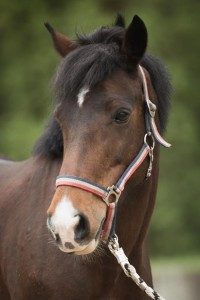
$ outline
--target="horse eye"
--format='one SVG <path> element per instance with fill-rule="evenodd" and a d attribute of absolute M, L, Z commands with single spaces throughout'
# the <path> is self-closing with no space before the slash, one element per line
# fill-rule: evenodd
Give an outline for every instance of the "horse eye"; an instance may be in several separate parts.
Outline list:
<path fill-rule="evenodd" d="M 120 123 L 124 123 L 128 121 L 130 114 L 130 112 L 126 110 L 121 110 L 117 112 L 114 118 L 114 121 L 119 124 Z"/>

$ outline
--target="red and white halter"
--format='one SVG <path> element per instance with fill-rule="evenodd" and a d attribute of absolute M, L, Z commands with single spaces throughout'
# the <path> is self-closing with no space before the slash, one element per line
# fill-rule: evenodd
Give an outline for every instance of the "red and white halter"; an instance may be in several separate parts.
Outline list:
<path fill-rule="evenodd" d="M 79 188 L 94 194 L 98 196 L 102 200 L 106 203 L 107 207 L 107 213 L 106 218 L 104 222 L 101 234 L 101 240 L 107 241 L 108 237 L 109 237 L 113 221 L 118 200 L 121 194 L 124 189 L 126 183 L 129 179 L 140 166 L 147 156 L 149 156 L 149 167 L 147 171 L 146 177 L 150 177 L 151 175 L 153 159 L 153 153 L 155 142 L 155 140 L 162 145 L 166 147 L 172 146 L 164 140 L 159 133 L 156 126 L 155 119 L 156 105 L 149 99 L 149 95 L 148 91 L 146 78 L 142 67 L 139 65 L 139 69 L 142 76 L 143 87 L 144 91 L 144 96 L 146 104 L 145 120 L 146 128 L 146 133 L 145 133 L 143 146 L 137 155 L 130 164 L 125 170 L 117 182 L 112 186 L 106 188 L 98 184 L 92 182 L 86 179 L 80 178 L 76 176 L 72 176 L 62 175 L 57 177 L 56 182 L 56 187 L 63 186 L 71 186 Z M 151 139 L 151 143 L 149 145 L 148 140 Z"/>

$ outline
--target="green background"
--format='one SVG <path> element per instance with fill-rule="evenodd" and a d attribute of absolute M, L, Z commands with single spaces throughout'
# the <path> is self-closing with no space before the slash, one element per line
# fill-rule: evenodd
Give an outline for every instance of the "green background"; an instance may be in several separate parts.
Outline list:
<path fill-rule="evenodd" d="M 171 256 L 186 256 L 195 257 L 199 254 L 200 246 L 199 232 L 200 234 L 199 163 L 200 159 L 199 152 L 199 57 L 200 50 L 199 35 L 199 20 L 200 2 L 196 0 L 184 1 L 166 1 L 162 0 L 148 1 L 115 1 L 111 0 L 59 1 L 52 0 L 36 1 L 14 1 L 0 0 L 0 38 L 1 42 L 0 53 L 0 152 L 1 156 L 21 160 L 29 157 L 35 140 L 40 136 L 52 107 L 51 79 L 56 69 L 59 59 L 54 50 L 48 33 L 43 25 L 44 21 L 48 21 L 60 31 L 71 37 L 75 36 L 75 31 L 88 32 L 102 25 L 113 24 L 117 12 L 121 12 L 125 15 L 128 25 L 134 14 L 138 14 L 145 22 L 149 33 L 149 52 L 161 58 L 165 63 L 171 74 L 173 86 L 172 107 L 166 138 L 174 145 L 170 150 L 163 149 L 161 155 L 161 164 L 160 179 L 158 195 L 149 237 L 151 254 L 156 257 Z"/>

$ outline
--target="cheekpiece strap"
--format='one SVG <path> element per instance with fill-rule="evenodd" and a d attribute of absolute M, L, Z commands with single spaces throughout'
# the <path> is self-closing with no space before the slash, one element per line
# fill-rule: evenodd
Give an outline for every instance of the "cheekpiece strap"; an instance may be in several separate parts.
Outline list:
<path fill-rule="evenodd" d="M 147 156 L 149 153 L 150 149 L 149 145 L 144 143 L 140 151 L 127 168 L 121 176 L 115 185 L 118 190 L 123 191 L 126 183 L 129 179 L 140 166 Z"/>

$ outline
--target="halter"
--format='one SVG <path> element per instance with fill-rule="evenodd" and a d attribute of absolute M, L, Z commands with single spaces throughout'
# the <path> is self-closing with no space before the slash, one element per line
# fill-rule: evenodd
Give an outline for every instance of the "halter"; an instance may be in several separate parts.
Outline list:
<path fill-rule="evenodd" d="M 107 188 L 100 185 L 91 181 L 75 176 L 68 176 L 66 175 L 58 176 L 56 180 L 56 187 L 63 186 L 72 186 L 86 191 L 94 194 L 107 204 L 107 211 L 106 218 L 104 222 L 101 234 L 101 238 L 103 241 L 107 241 L 110 235 L 112 225 L 115 214 L 117 203 L 124 188 L 129 178 L 133 175 L 143 162 L 148 155 L 149 157 L 149 166 L 146 175 L 148 179 L 151 175 L 153 163 L 153 153 L 155 144 L 155 140 L 160 144 L 166 147 L 172 146 L 164 140 L 159 133 L 156 126 L 155 119 L 156 106 L 149 98 L 149 96 L 146 78 L 142 67 L 139 64 L 139 68 L 142 78 L 145 102 L 146 103 L 145 118 L 146 132 L 144 136 L 144 140 L 142 148 L 136 156 L 125 170 L 121 176 L 115 184 Z"/>
<path fill-rule="evenodd" d="M 65 176 L 67 175 L 58 176 L 56 180 L 56 187 L 63 186 L 73 186 L 94 194 L 107 204 L 107 211 L 106 218 L 104 222 L 101 234 L 101 239 L 106 242 L 108 241 L 108 247 L 111 252 L 116 258 L 126 275 L 132 279 L 138 286 L 142 290 L 152 299 L 157 300 L 165 300 L 154 289 L 147 285 L 143 279 L 138 274 L 135 268 L 129 263 L 128 259 L 123 250 L 119 245 L 117 236 L 115 233 L 115 220 L 117 204 L 121 194 L 125 187 L 126 183 L 129 179 L 136 171 L 140 166 L 147 156 L 149 156 L 149 166 L 146 175 L 148 179 L 151 175 L 153 164 L 153 153 L 155 145 L 155 141 L 167 148 L 172 146 L 164 140 L 159 133 L 156 126 L 155 120 L 156 106 L 149 98 L 147 83 L 143 69 L 139 64 L 139 68 L 142 78 L 143 87 L 146 106 L 145 113 L 145 120 L 146 130 L 142 147 L 139 152 L 129 165 L 115 184 L 110 187 L 104 187 L 98 184 L 76 176 Z"/>

